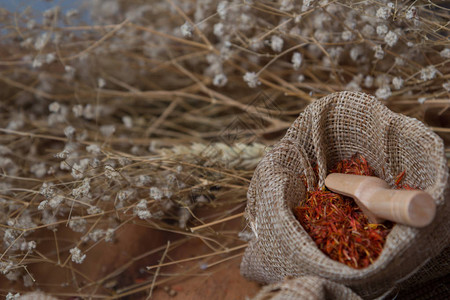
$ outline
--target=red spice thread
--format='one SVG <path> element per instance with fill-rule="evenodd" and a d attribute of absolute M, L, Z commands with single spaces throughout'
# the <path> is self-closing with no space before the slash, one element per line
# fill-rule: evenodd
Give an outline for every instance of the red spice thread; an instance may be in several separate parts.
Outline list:
<path fill-rule="evenodd" d="M 352 198 L 333 193 L 324 188 L 317 188 L 316 190 L 307 192 L 306 200 L 294 209 L 294 213 L 303 227 L 313 239 L 320 250 L 335 260 L 357 269 L 365 268 L 374 262 L 381 253 L 388 234 L 393 225 L 390 221 L 384 224 L 371 224 Z M 349 159 L 340 161 L 329 173 L 338 173 L 374 176 L 374 172 L 362 155 L 355 154 Z M 395 182 L 396 188 L 413 189 L 408 184 L 400 184 L 404 178 L 406 172 L 401 172 Z"/>

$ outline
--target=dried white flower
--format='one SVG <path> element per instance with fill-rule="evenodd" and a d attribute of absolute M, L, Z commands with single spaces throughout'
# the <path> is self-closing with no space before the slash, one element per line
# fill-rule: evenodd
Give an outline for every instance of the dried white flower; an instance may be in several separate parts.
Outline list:
<path fill-rule="evenodd" d="M 377 98 L 385 100 L 389 98 L 392 94 L 392 93 L 388 85 L 386 85 L 381 87 L 376 90 L 375 94 Z"/>
<path fill-rule="evenodd" d="M 392 83 L 395 89 L 398 90 L 403 87 L 404 80 L 402 78 L 398 77 L 394 77 L 392 81 Z"/>
<path fill-rule="evenodd" d="M 151 213 L 148 211 L 147 206 L 147 202 L 145 199 L 141 199 L 135 207 L 134 210 L 134 215 L 138 216 L 141 219 L 146 219 L 151 217 Z"/>
<path fill-rule="evenodd" d="M 302 12 L 307 11 L 310 7 L 313 0 L 304 0 L 303 3 L 301 10 Z"/>
<path fill-rule="evenodd" d="M 32 64 L 32 68 L 38 68 L 42 67 L 43 63 L 44 63 L 43 58 L 43 57 L 39 55 L 33 60 Z"/>
<path fill-rule="evenodd" d="M 103 213 L 103 210 L 96 206 L 91 206 L 87 209 L 87 213 L 90 215 L 99 214 Z"/>
<path fill-rule="evenodd" d="M 6 300 L 19 300 L 20 296 L 21 296 L 20 293 L 13 294 L 12 292 L 8 292 L 8 294 L 6 296 Z"/>
<path fill-rule="evenodd" d="M 437 71 L 437 69 L 433 66 L 435 65 L 431 65 L 427 67 L 422 69 L 420 72 L 420 76 L 421 80 L 425 81 L 430 80 L 435 78 Z"/>
<path fill-rule="evenodd" d="M 75 105 L 72 107 L 72 111 L 75 117 L 77 118 L 83 115 L 83 109 L 82 105 Z"/>
<path fill-rule="evenodd" d="M 302 63 L 302 54 L 299 52 L 295 52 L 292 57 L 291 61 L 293 65 L 294 70 L 298 70 L 300 67 Z"/>
<path fill-rule="evenodd" d="M 67 80 L 72 80 L 74 77 L 76 70 L 74 67 L 67 65 L 64 68 L 66 73 L 64 77 Z"/>
<path fill-rule="evenodd" d="M 10 154 L 12 153 L 11 148 L 10 150 L 7 146 L 1 145 L 0 146 L 0 155 L 5 155 Z"/>
<path fill-rule="evenodd" d="M 397 42 L 398 40 L 398 36 L 395 32 L 391 31 L 389 31 L 386 35 L 384 39 L 384 40 L 390 47 L 394 46 Z"/>
<path fill-rule="evenodd" d="M 70 9 L 66 11 L 65 17 L 67 18 L 71 18 L 75 17 L 79 15 L 79 11 L 76 9 Z"/>
<path fill-rule="evenodd" d="M 409 20 L 410 20 L 416 16 L 416 8 L 414 7 L 412 7 L 408 9 L 405 14 L 405 18 Z"/>
<path fill-rule="evenodd" d="M 41 187 L 39 193 L 48 199 L 52 197 L 53 197 L 54 193 L 54 184 L 51 182 L 44 182 Z"/>
<path fill-rule="evenodd" d="M 38 164 L 34 164 L 30 167 L 30 171 L 38 178 L 40 178 L 44 177 L 47 172 L 45 165 L 45 163 L 36 163 Z"/>
<path fill-rule="evenodd" d="M 353 61 L 357 61 L 364 53 L 363 48 L 359 46 L 354 46 L 356 47 L 352 47 L 352 49 L 350 51 L 350 56 Z"/>
<path fill-rule="evenodd" d="M 85 178 L 82 183 L 79 187 L 72 190 L 72 195 L 76 198 L 78 198 L 83 197 L 88 195 L 90 190 L 90 180 L 89 178 Z"/>
<path fill-rule="evenodd" d="M 376 31 L 378 35 L 382 37 L 386 35 L 389 29 L 388 28 L 386 25 L 382 24 L 383 25 L 379 25 L 376 27 Z"/>
<path fill-rule="evenodd" d="M 294 9 L 294 5 L 292 0 L 283 0 L 281 1 L 280 10 L 283 11 L 284 11 L 288 12 Z"/>
<path fill-rule="evenodd" d="M 32 287 L 34 284 L 33 278 L 28 274 L 24 274 L 26 275 L 23 275 L 23 280 L 25 288 L 26 287 Z M 24 295 L 22 298 L 22 300 L 24 296 L 25 297 L 28 295 Z"/>
<path fill-rule="evenodd" d="M 259 77 L 257 73 L 253 72 L 246 72 L 243 78 L 246 83 L 247 83 L 250 88 L 254 88 L 261 84 L 260 80 L 259 82 Z"/>
<path fill-rule="evenodd" d="M 209 199 L 204 196 L 205 195 L 201 195 L 195 198 L 195 200 L 196 203 L 206 203 L 210 202 L 207 200 Z"/>
<path fill-rule="evenodd" d="M 47 207 L 48 203 L 48 200 L 43 200 L 43 202 L 42 200 L 38 206 L 38 210 L 43 210 Z"/>
<path fill-rule="evenodd" d="M 133 189 L 127 189 L 125 190 L 120 190 L 117 195 L 119 201 L 123 201 L 128 199 L 133 195 L 134 191 Z"/>
<path fill-rule="evenodd" d="M 101 78 L 98 78 L 98 87 L 101 89 L 105 87 L 106 83 L 106 82 L 103 78 L 99 77 Z"/>
<path fill-rule="evenodd" d="M 96 155 L 100 154 L 101 152 L 101 150 L 99 146 L 95 144 L 91 144 L 86 147 L 86 151 L 89 153 Z"/>
<path fill-rule="evenodd" d="M 213 28 L 213 33 L 218 37 L 222 37 L 224 35 L 225 31 L 225 27 L 223 23 L 216 23 Z"/>
<path fill-rule="evenodd" d="M 341 35 L 342 39 L 342 40 L 346 41 L 350 41 L 352 39 L 353 35 L 351 31 L 347 30 L 345 31 L 343 31 Z"/>
<path fill-rule="evenodd" d="M 375 79 L 371 76 L 369 75 L 365 77 L 364 82 L 364 86 L 368 88 L 371 88 L 373 84 L 374 80 Z"/>
<path fill-rule="evenodd" d="M 13 281 L 17 281 L 21 274 L 21 272 L 17 270 L 13 270 L 13 271 L 8 272 L 5 276 L 8 280 Z"/>
<path fill-rule="evenodd" d="M 284 42 L 283 39 L 276 35 L 275 35 L 271 37 L 271 47 L 273 51 L 277 52 L 281 52 L 283 47 Z"/>
<path fill-rule="evenodd" d="M 192 37 L 193 28 L 191 24 L 190 23 L 186 21 L 181 27 L 181 32 L 184 37 Z"/>
<path fill-rule="evenodd" d="M 58 221 L 55 216 L 55 215 L 47 210 L 43 210 L 42 213 L 42 217 L 41 222 L 46 225 L 47 229 L 52 230 L 56 228 L 56 224 L 54 224 Z"/>
<path fill-rule="evenodd" d="M 92 231 L 91 231 L 88 236 L 88 239 L 93 240 L 91 241 L 96 242 L 102 239 L 105 235 L 105 230 L 101 229 L 96 229 Z"/>
<path fill-rule="evenodd" d="M 85 176 L 85 172 L 87 168 L 89 165 L 90 160 L 87 158 L 81 160 L 77 163 L 73 163 L 71 171 L 71 175 L 76 179 L 81 179 Z"/>
<path fill-rule="evenodd" d="M 349 82 L 346 86 L 346 90 L 355 91 L 361 91 L 361 87 L 360 86 L 357 82 L 353 81 Z"/>
<path fill-rule="evenodd" d="M 404 64 L 404 60 L 400 57 L 395 57 L 395 64 L 400 65 L 398 66 L 403 66 Z"/>
<path fill-rule="evenodd" d="M 4 262 L 5 261 L 0 261 L 0 272 L 5 275 L 13 269 L 14 265 L 12 261 Z"/>
<path fill-rule="evenodd" d="M 168 186 L 164 186 L 162 189 L 162 190 L 164 197 L 165 197 L 169 199 L 172 197 L 173 193 L 173 191 Z"/>
<path fill-rule="evenodd" d="M 49 111 L 52 112 L 56 113 L 59 112 L 60 108 L 60 104 L 57 102 L 52 102 L 49 106 Z"/>
<path fill-rule="evenodd" d="M 450 92 L 450 81 L 448 81 L 442 84 L 442 85 L 444 89 L 448 92 Z"/>
<path fill-rule="evenodd" d="M 104 125 L 100 127 L 100 131 L 103 136 L 108 137 L 112 136 L 116 129 L 114 125 Z"/>
<path fill-rule="evenodd" d="M 133 121 L 131 117 L 129 116 L 123 116 L 122 118 L 122 122 L 123 122 L 126 128 L 131 129 L 133 126 Z"/>
<path fill-rule="evenodd" d="M 157 187 L 151 187 L 150 190 L 150 197 L 156 200 L 161 200 L 163 197 L 163 192 Z"/>
<path fill-rule="evenodd" d="M 142 187 L 150 183 L 151 181 L 151 177 L 147 175 L 139 175 L 139 176 L 136 181 L 136 186 L 141 187 Z"/>
<path fill-rule="evenodd" d="M 27 246 L 27 250 L 30 251 L 34 250 L 35 249 L 37 245 L 35 241 L 31 241 L 29 242 L 28 242 Z"/>
<path fill-rule="evenodd" d="M 369 24 L 365 24 L 361 31 L 361 34 L 362 32 L 363 36 L 368 37 L 372 36 L 375 32 L 375 29 Z"/>
<path fill-rule="evenodd" d="M 65 136 L 69 138 L 72 138 L 76 130 L 75 129 L 73 126 L 67 126 L 66 128 L 65 126 L 64 132 Z"/>
<path fill-rule="evenodd" d="M 80 232 L 80 233 L 85 231 L 86 230 L 86 226 L 87 222 L 85 219 L 77 218 L 79 219 L 74 219 L 74 216 L 69 222 L 69 228 L 70 228 L 75 232 Z"/>
<path fill-rule="evenodd" d="M 54 6 L 44 11 L 43 14 L 42 14 L 45 19 L 52 19 L 57 16 L 59 15 L 60 11 L 60 7 L 58 6 Z"/>
<path fill-rule="evenodd" d="M 49 32 L 45 32 L 37 38 L 35 44 L 34 43 L 34 48 L 39 51 L 43 49 L 49 40 L 50 38 L 50 34 Z"/>
<path fill-rule="evenodd" d="M 179 227 L 182 228 L 186 228 L 186 225 L 189 220 L 191 216 L 190 210 L 189 209 L 185 207 L 181 207 L 178 211 L 178 219 Z"/>
<path fill-rule="evenodd" d="M 449 59 L 450 57 L 450 48 L 445 48 L 441 51 L 440 52 L 440 56 L 443 58 Z"/>
<path fill-rule="evenodd" d="M 105 242 L 113 242 L 115 230 L 116 229 L 110 228 L 105 231 Z"/>
<path fill-rule="evenodd" d="M 79 264 L 81 264 L 84 260 L 86 258 L 86 254 L 81 255 L 81 250 L 79 248 L 75 247 L 69 250 L 69 251 L 71 254 L 71 260 L 76 263 Z"/>
<path fill-rule="evenodd" d="M 26 242 L 25 240 L 21 243 L 20 248 L 21 251 L 25 251 L 32 252 L 36 247 L 36 242 L 34 241 Z"/>
<path fill-rule="evenodd" d="M 259 40 L 261 39 L 252 38 L 249 42 L 249 46 L 251 50 L 256 51 L 260 50 L 264 45 L 263 41 Z"/>
<path fill-rule="evenodd" d="M 8 129 L 13 130 L 17 130 L 23 127 L 25 123 L 22 115 L 19 115 L 18 118 L 13 119 L 8 123 L 7 128 Z"/>
<path fill-rule="evenodd" d="M 94 119 L 96 116 L 96 109 L 91 104 L 87 104 L 83 109 L 83 114 L 82 116 L 87 119 L 90 120 Z"/>
<path fill-rule="evenodd" d="M 108 165 L 106 165 L 105 168 L 105 176 L 110 179 L 114 179 L 120 177 L 120 173 L 118 172 L 112 167 Z"/>
<path fill-rule="evenodd" d="M 48 53 L 45 57 L 45 61 L 48 65 L 49 64 L 53 63 L 56 59 L 56 57 L 54 53 Z"/>
<path fill-rule="evenodd" d="M 217 8 L 217 12 L 221 19 L 225 19 L 227 14 L 228 5 L 228 1 L 222 1 L 218 4 Z"/>
<path fill-rule="evenodd" d="M 226 75 L 222 73 L 218 74 L 216 74 L 213 80 L 213 85 L 218 87 L 222 87 L 225 86 L 228 80 Z"/>
<path fill-rule="evenodd" d="M 375 45 L 373 48 L 374 52 L 375 50 L 374 56 L 375 58 L 380 60 L 384 58 L 385 53 L 382 48 L 381 45 Z"/>
<path fill-rule="evenodd" d="M 377 10 L 376 15 L 376 17 L 384 20 L 388 19 L 391 14 L 391 8 L 387 7 L 381 7 Z"/>
<path fill-rule="evenodd" d="M 55 196 L 48 202 L 48 203 L 51 208 L 54 209 L 58 207 L 64 199 L 64 196 L 60 194 L 59 194 Z"/>
<path fill-rule="evenodd" d="M 31 30 L 34 29 L 35 29 L 35 28 L 37 24 L 36 20 L 32 19 L 30 21 L 29 19 L 26 25 L 27 28 Z"/>

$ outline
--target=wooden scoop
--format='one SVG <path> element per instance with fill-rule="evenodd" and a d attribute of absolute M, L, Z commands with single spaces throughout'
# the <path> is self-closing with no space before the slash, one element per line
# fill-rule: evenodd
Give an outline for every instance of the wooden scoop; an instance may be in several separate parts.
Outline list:
<path fill-rule="evenodd" d="M 389 220 L 394 222 L 416 227 L 424 227 L 431 223 L 435 215 L 436 207 L 434 200 L 429 194 L 420 190 L 392 190 L 385 181 L 377 177 L 345 174 L 333 173 L 328 175 L 325 181 L 327 188 L 334 192 L 347 196 L 352 197 L 364 213 L 372 223 L 380 223 L 384 220 Z"/>

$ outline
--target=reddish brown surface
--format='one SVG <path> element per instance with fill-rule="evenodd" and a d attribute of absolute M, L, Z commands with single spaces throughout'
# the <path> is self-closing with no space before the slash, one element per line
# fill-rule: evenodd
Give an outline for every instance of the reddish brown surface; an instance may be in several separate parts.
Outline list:
<path fill-rule="evenodd" d="M 225 254 L 217 255 L 206 258 L 162 268 L 159 279 L 163 279 L 162 274 L 166 273 L 175 274 L 186 272 L 190 275 L 175 277 L 175 279 L 155 289 L 153 293 L 153 299 L 167 299 L 205 300 L 213 299 L 217 300 L 234 299 L 239 300 L 254 296 L 259 291 L 260 287 L 257 283 L 249 281 L 241 276 L 239 268 L 242 257 L 241 255 L 201 271 L 200 266 L 210 264 L 225 259 L 234 255 L 243 254 L 244 248 L 236 251 Z M 242 218 L 238 218 L 231 221 L 226 222 L 213 226 L 214 230 L 219 234 L 217 237 L 211 236 L 216 240 L 230 248 L 235 246 L 244 244 L 244 242 L 238 240 L 236 236 L 243 226 Z M 198 238 L 195 238 L 170 252 L 170 259 L 174 261 L 210 253 L 214 252 L 207 245 Z M 199 217 L 207 214 L 209 210 L 203 211 L 201 209 L 197 211 Z M 170 290 L 175 290 L 176 296 L 170 296 L 169 294 Z M 226 236 L 221 236 L 220 232 L 231 232 Z M 209 228 L 204 228 L 204 233 L 212 230 Z"/>
<path fill-rule="evenodd" d="M 214 252 L 199 239 L 195 237 L 176 247 L 176 241 L 186 236 L 152 229 L 132 224 L 126 224 L 116 233 L 116 241 L 112 243 L 101 242 L 86 253 L 87 257 L 81 265 L 70 262 L 67 263 L 85 276 L 75 275 L 68 267 L 64 269 L 56 265 L 57 259 L 53 234 L 50 230 L 44 238 L 49 242 L 41 243 L 38 250 L 56 263 L 37 263 L 29 266 L 30 271 L 38 282 L 32 288 L 24 288 L 0 276 L 0 284 L 1 294 L 6 294 L 10 289 L 23 293 L 38 288 L 44 291 L 58 295 L 63 299 L 67 299 L 71 296 L 95 294 L 111 295 L 111 289 L 120 294 L 121 289 L 140 283 L 147 287 L 140 292 L 121 299 L 145 299 L 148 294 L 155 269 L 148 272 L 144 271 L 146 266 L 157 265 L 161 258 L 168 240 L 172 240 L 172 246 L 163 262 L 180 260 Z M 243 248 L 229 254 L 216 255 L 208 258 L 161 268 L 156 281 L 157 285 L 154 289 L 152 299 L 243 299 L 247 296 L 254 296 L 260 288 L 257 284 L 246 280 L 239 274 L 239 265 L 242 255 L 204 270 L 199 267 L 201 263 L 212 263 L 243 252 Z M 68 250 L 80 236 L 61 226 L 57 232 L 59 247 L 63 250 L 60 259 L 62 264 L 70 254 Z M 226 243 L 227 247 L 242 245 L 243 241 L 238 241 L 233 233 L 231 238 L 217 238 L 218 241 Z M 218 229 L 234 230 L 238 231 L 241 225 L 241 220 L 239 219 L 218 227 Z M 134 262 L 139 256 L 158 247 L 163 249 Z M 104 277 L 122 267 L 126 270 L 119 275 L 105 279 Z M 85 287 L 91 282 L 99 281 L 104 278 L 99 288 Z M 65 282 L 72 283 L 70 287 L 60 286 Z M 74 284 L 82 288 L 77 292 L 73 289 Z M 176 291 L 176 295 L 169 296 L 170 289 Z M 80 248 L 84 251 L 89 247 L 81 244 Z"/>
<path fill-rule="evenodd" d="M 69 268 L 62 268 L 57 265 L 57 257 L 55 251 L 55 243 L 53 233 L 50 231 L 46 232 L 46 236 L 40 236 L 40 238 L 49 242 L 42 242 L 37 249 L 41 253 L 53 261 L 55 263 L 44 263 L 40 262 L 30 265 L 28 269 L 36 279 L 36 285 L 31 288 L 23 288 L 4 278 L 0 279 L 0 289 L 7 290 L 13 288 L 18 291 L 35 290 L 37 287 L 46 292 L 71 295 L 76 296 L 77 294 L 72 287 L 65 287 L 64 283 L 69 282 L 75 282 L 76 285 L 82 287 L 91 282 L 96 281 L 101 279 L 126 263 L 136 256 L 166 243 L 167 234 L 162 232 L 131 224 L 127 224 L 117 231 L 116 240 L 114 243 L 107 243 L 103 241 L 86 253 L 87 257 L 82 264 L 76 264 L 70 261 L 66 264 L 81 273 L 85 276 L 78 275 L 74 281 L 74 275 Z M 79 240 L 80 235 L 74 233 L 69 229 L 62 227 L 56 232 L 59 246 L 62 251 L 60 258 L 61 264 L 64 263 L 69 254 L 69 249 L 75 241 Z M 119 278 L 120 282 L 115 283 L 118 285 L 124 285 L 132 283 L 134 275 L 143 264 L 152 263 L 158 259 L 158 255 L 154 254 L 136 263 L 130 265 L 127 269 Z M 96 291 L 95 289 L 89 288 L 80 289 L 80 293 L 88 293 Z M 84 250 L 88 247 L 83 245 L 79 248 Z M 112 286 L 113 282 L 106 280 Z M 101 287 L 97 292 L 102 293 Z"/>
<path fill-rule="evenodd" d="M 190 266 L 196 266 L 198 270 L 198 274 L 176 280 L 170 284 L 164 285 L 154 291 L 154 295 L 153 299 L 161 299 L 165 300 L 172 299 L 176 300 L 180 299 L 192 300 L 196 299 L 200 300 L 213 299 L 219 300 L 232 299 L 245 299 L 246 296 L 251 297 L 255 295 L 260 288 L 258 284 L 248 281 L 240 275 L 239 267 L 242 256 L 218 265 L 204 271 L 200 270 L 197 261 L 188 265 Z M 184 257 L 188 256 L 198 255 L 198 246 L 195 242 L 186 248 L 180 250 L 180 256 L 183 251 Z M 175 296 L 170 296 L 168 290 L 172 289 L 177 292 Z M 171 269 L 184 269 L 188 266 L 182 268 L 178 267 Z"/>

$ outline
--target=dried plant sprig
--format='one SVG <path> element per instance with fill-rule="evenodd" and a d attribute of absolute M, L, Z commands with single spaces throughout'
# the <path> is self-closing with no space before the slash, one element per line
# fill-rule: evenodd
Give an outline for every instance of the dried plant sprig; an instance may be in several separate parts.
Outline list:
<path fill-rule="evenodd" d="M 238 143 L 229 145 L 224 143 L 212 143 L 210 144 L 194 143 L 190 145 L 177 145 L 170 148 L 163 148 L 156 150 L 159 153 L 164 157 L 169 158 L 182 157 L 184 162 L 198 162 L 201 160 L 205 166 L 225 166 L 232 169 L 238 169 L 251 170 L 255 168 L 264 154 L 271 148 L 264 145 L 265 144 L 255 143 L 250 144 Z"/>

